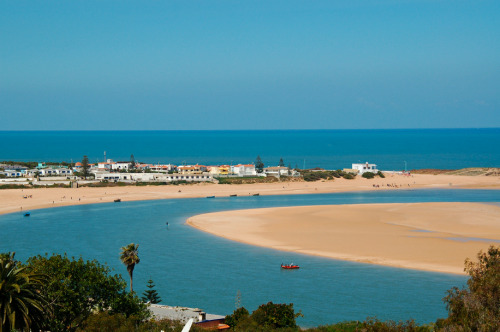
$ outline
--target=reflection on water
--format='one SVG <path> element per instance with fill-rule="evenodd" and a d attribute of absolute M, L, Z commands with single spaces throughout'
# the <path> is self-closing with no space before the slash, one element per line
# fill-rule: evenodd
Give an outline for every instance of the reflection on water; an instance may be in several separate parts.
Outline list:
<path fill-rule="evenodd" d="M 412 317 L 423 324 L 447 315 L 442 300 L 448 288 L 465 284 L 465 276 L 425 272 L 340 261 L 273 250 L 237 243 L 202 232 L 186 225 L 184 220 L 193 215 L 224 210 L 303 205 L 448 201 L 498 202 L 498 191 L 478 190 L 409 190 L 376 192 L 282 196 L 236 197 L 231 198 L 162 200 L 154 201 L 111 203 L 33 210 L 30 218 L 25 218 L 19 213 L 0 216 L 2 235 L 0 251 L 16 251 L 16 257 L 23 260 L 32 255 L 40 253 L 66 253 L 70 256 L 82 256 L 87 259 L 96 259 L 111 266 L 115 272 L 127 276 L 126 269 L 119 260 L 120 247 L 132 242 L 140 244 L 139 250 L 141 261 L 134 271 L 134 284 L 139 294 L 144 291 L 148 279 L 152 278 L 165 304 L 198 307 L 215 314 L 228 314 L 234 310 L 236 293 L 240 290 L 242 305 L 252 311 L 260 304 L 269 302 L 291 303 L 305 315 L 298 322 L 304 326 L 309 326 L 376 316 L 381 319 L 405 320 Z M 280 267 L 281 262 L 291 261 L 301 266 L 301 270 L 283 271 Z"/>

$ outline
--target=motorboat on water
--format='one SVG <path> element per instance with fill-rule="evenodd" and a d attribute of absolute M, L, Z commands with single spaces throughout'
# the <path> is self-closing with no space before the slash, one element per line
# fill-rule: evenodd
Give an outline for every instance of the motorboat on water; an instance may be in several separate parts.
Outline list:
<path fill-rule="evenodd" d="M 297 265 L 293 263 L 287 264 L 283 264 L 282 262 L 281 267 L 283 269 L 298 269 L 301 268 Z"/>
<path fill-rule="evenodd" d="M 30 212 L 25 212 L 24 215 L 25 217 L 29 217 L 30 216 Z"/>

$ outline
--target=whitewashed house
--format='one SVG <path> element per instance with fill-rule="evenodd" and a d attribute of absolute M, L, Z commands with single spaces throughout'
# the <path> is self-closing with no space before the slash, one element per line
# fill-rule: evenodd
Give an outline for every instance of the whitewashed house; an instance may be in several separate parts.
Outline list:
<path fill-rule="evenodd" d="M 118 170 L 120 171 L 125 170 L 125 171 L 129 169 L 131 164 L 130 162 L 124 161 L 119 161 L 111 164 L 111 169 L 114 170 Z"/>
<path fill-rule="evenodd" d="M 10 178 L 22 177 L 23 176 L 23 172 L 22 171 L 10 170 L 3 170 L 5 171 L 0 171 L 0 175 L 1 174 L 5 175 L 5 177 Z"/>
<path fill-rule="evenodd" d="M 151 171 L 156 172 L 162 172 L 167 173 L 171 171 L 175 171 L 177 168 L 177 166 L 172 164 L 161 164 L 153 165 L 149 164 L 148 167 Z M 143 168 L 141 164 L 141 169 L 145 169 L 147 168 Z"/>
<path fill-rule="evenodd" d="M 289 171 L 288 167 L 280 166 L 276 166 L 274 167 L 268 167 L 263 169 L 263 172 L 268 176 L 273 176 L 278 177 L 283 176 L 287 176 L 289 175 Z"/>
<path fill-rule="evenodd" d="M 370 164 L 367 162 L 365 163 L 353 163 L 352 165 L 352 169 L 355 170 L 361 175 L 366 172 L 378 173 L 377 165 L 375 164 Z"/>
<path fill-rule="evenodd" d="M 95 172 L 95 180 L 120 181 L 128 181 L 151 182 L 174 182 L 178 181 L 195 182 L 204 182 L 213 181 L 213 177 L 210 173 L 194 174 L 176 174 L 154 173 L 121 173 L 99 172 Z"/>
<path fill-rule="evenodd" d="M 256 176 L 257 174 L 255 167 L 255 165 L 249 164 L 246 165 L 241 164 L 237 165 L 231 166 L 231 173 L 238 176 L 242 177 L 251 176 Z"/>
<path fill-rule="evenodd" d="M 109 160 L 105 162 L 98 162 L 97 170 L 100 171 L 109 171 L 113 169 L 113 164 L 115 163 L 111 160 Z"/>
<path fill-rule="evenodd" d="M 47 167 L 49 168 L 39 169 L 38 171 L 40 176 L 69 176 L 73 174 L 73 172 L 71 169 L 65 168 Z"/>
<path fill-rule="evenodd" d="M 178 166 L 177 168 L 177 172 L 183 174 L 200 174 L 206 171 L 207 169 L 207 167 L 203 165 L 185 165 L 181 166 Z"/>

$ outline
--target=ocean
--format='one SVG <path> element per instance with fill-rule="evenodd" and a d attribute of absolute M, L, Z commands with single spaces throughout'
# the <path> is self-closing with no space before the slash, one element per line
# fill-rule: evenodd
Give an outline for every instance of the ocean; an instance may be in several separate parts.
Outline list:
<path fill-rule="evenodd" d="M 500 190 L 426 190 L 378 191 L 307 195 L 178 199 L 96 204 L 32 210 L 30 219 L 23 217 L 22 213 L 13 213 L 0 216 L 1 241 L 0 252 L 15 251 L 18 259 L 23 260 L 35 254 L 52 253 L 66 253 L 70 256 L 82 256 L 87 259 L 96 259 L 108 265 L 128 280 L 126 268 L 119 260 L 120 246 L 138 242 L 141 261 L 134 270 L 134 287 L 139 295 L 145 290 L 148 278 L 153 280 L 164 304 L 202 308 L 210 313 L 226 315 L 235 309 L 236 294 L 241 291 L 241 304 L 251 311 L 256 309 L 258 305 L 272 301 L 276 303 L 294 303 L 294 308 L 305 316 L 298 320 L 299 325 L 308 327 L 348 320 L 363 320 L 369 316 L 399 321 L 413 318 L 420 323 L 428 323 L 447 315 L 442 299 L 449 288 L 465 286 L 466 276 L 410 270 L 341 261 L 262 248 L 235 242 L 202 232 L 185 224 L 186 219 L 197 214 L 226 210 L 305 205 L 425 202 L 486 202 L 499 205 Z M 294 262 L 301 266 L 301 270 L 285 271 L 280 269 L 281 262 Z"/>
<path fill-rule="evenodd" d="M 105 152 L 108 158 L 116 161 L 130 160 L 132 153 L 136 160 L 147 163 L 198 164 L 211 165 L 249 163 L 254 163 L 257 156 L 260 156 L 266 166 L 276 166 L 282 157 L 286 166 L 301 168 L 314 168 L 337 169 L 350 168 L 352 163 L 368 162 L 377 164 L 379 169 L 386 170 L 419 169 L 425 168 L 454 169 L 470 167 L 500 167 L 500 127 L 481 129 L 409 129 L 379 130 L 270 130 L 216 131 L 0 131 L 0 160 L 70 162 L 80 161 L 85 154 L 91 162 L 103 161 Z"/>

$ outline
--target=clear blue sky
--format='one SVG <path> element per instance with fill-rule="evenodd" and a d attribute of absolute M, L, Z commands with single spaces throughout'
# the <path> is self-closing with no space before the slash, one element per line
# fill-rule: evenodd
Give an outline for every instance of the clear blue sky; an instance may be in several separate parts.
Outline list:
<path fill-rule="evenodd" d="M 472 0 L 302 1 L 216 1 L 18 1 L 0 0 L 0 130 L 93 130 L 248 129 L 304 129 L 500 127 L 500 0 Z"/>

